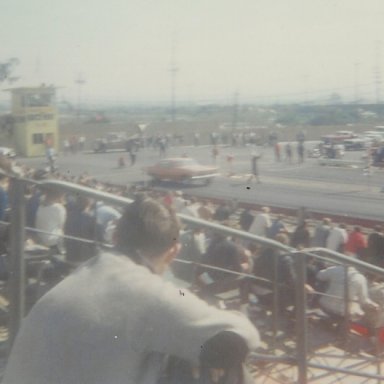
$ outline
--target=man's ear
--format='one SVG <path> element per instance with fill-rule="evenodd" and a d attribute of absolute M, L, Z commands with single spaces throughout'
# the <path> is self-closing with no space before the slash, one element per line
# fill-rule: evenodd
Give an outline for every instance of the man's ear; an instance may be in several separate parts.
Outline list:
<path fill-rule="evenodd" d="M 112 245 L 115 246 L 116 246 L 117 242 L 117 226 L 116 226 L 113 231 L 112 236 Z"/>
<path fill-rule="evenodd" d="M 167 264 L 171 263 L 177 256 L 180 251 L 181 247 L 181 245 L 180 243 L 176 243 L 166 252 L 165 261 Z"/>

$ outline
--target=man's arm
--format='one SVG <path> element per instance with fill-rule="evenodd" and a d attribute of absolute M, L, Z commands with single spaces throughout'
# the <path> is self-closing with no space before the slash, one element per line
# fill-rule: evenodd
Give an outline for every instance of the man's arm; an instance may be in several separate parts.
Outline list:
<path fill-rule="evenodd" d="M 226 370 L 230 370 L 238 368 L 244 361 L 249 351 L 249 349 L 244 339 L 235 333 L 228 331 L 224 331 L 219 333 L 207 341 L 202 347 L 200 355 L 200 365 L 203 367 L 214 368 L 218 368 Z"/>
<path fill-rule="evenodd" d="M 321 270 L 317 273 L 316 278 L 317 280 L 322 281 L 328 281 L 330 276 L 330 268 L 326 268 L 326 269 Z"/>
<path fill-rule="evenodd" d="M 368 289 L 367 281 L 364 275 L 360 274 L 358 281 L 356 284 L 357 286 L 357 290 L 358 300 L 360 304 L 368 307 L 374 309 L 378 308 L 378 304 L 377 304 L 371 300 L 369 296 Z"/>
<path fill-rule="evenodd" d="M 229 343 L 233 336 L 216 336 L 224 332 L 228 332 L 236 335 L 235 339 L 242 340 L 232 348 L 236 350 L 241 348 L 236 346 L 243 343 L 247 346 L 247 350 L 257 348 L 259 344 L 259 336 L 258 332 L 251 322 L 240 313 L 220 310 L 209 305 L 195 296 L 189 290 L 180 290 L 167 283 L 162 283 L 155 287 L 154 304 L 143 325 L 143 332 L 137 335 L 139 341 L 147 350 L 180 357 L 195 364 L 199 364 L 201 352 L 204 359 L 215 359 L 215 351 L 218 351 L 219 355 L 224 354 L 227 361 L 229 357 L 223 348 L 217 349 L 217 345 Z"/>

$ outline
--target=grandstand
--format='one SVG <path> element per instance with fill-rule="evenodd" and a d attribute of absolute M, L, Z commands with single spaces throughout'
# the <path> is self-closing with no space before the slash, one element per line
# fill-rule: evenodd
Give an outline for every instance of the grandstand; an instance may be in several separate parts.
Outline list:
<path fill-rule="evenodd" d="M 226 277 L 209 287 L 213 303 L 221 307 L 240 310 L 248 315 L 262 335 L 262 347 L 249 356 L 247 364 L 255 379 L 255 383 L 335 383 L 377 383 L 383 380 L 382 348 L 383 338 L 380 327 L 369 329 L 367 324 L 353 318 L 349 305 L 345 305 L 344 314 L 341 318 L 325 312 L 319 306 L 318 297 L 333 297 L 317 287 L 306 289 L 311 265 L 319 264 L 323 266 L 342 265 L 346 277 L 350 268 L 354 268 L 367 276 L 375 276 L 379 279 L 384 279 L 384 270 L 378 266 L 330 249 L 319 247 L 297 249 L 273 239 L 240 230 L 237 224 L 240 212 L 238 207 L 232 207 L 228 219 L 221 222 L 203 220 L 196 216 L 178 213 L 184 225 L 184 233 L 189 233 L 197 228 L 205 233 L 206 237 L 212 239 L 214 233 L 218 233 L 236 243 L 251 249 L 250 244 L 257 245 L 254 260 L 265 249 L 271 249 L 281 257 L 288 255 L 292 260 L 295 277 L 291 287 L 283 286 L 275 271 L 272 280 L 257 276 L 252 269 L 240 271 L 221 265 L 206 264 L 200 257 L 180 258 L 173 263 L 183 265 L 191 270 L 190 279 L 181 279 L 175 271 L 167 277 L 182 289 L 189 288 L 198 292 L 199 287 L 196 283 L 196 271 L 219 272 Z M 60 179 L 60 175 L 51 175 L 36 181 L 34 169 L 24 169 L 22 176 L 6 172 L 11 180 L 12 207 L 9 221 L 2 222 L 7 238 L 7 254 L 2 259 L 4 268 L 9 263 L 4 276 L 0 305 L 2 326 L 0 332 L 3 347 L 2 351 L 4 366 L 11 346 L 25 313 L 38 298 L 77 266 L 78 262 L 66 260 L 65 253 L 53 255 L 49 248 L 36 242 L 36 234 L 45 232 L 39 228 L 27 227 L 26 207 L 32 194 L 31 189 L 43 191 L 49 189 L 59 190 L 67 196 L 85 196 L 96 201 L 102 201 L 118 210 L 131 202 L 131 198 L 136 192 L 123 187 L 102 184 L 91 178 L 80 177 L 75 183 Z M 111 247 L 105 237 L 81 238 L 63 233 L 60 238 L 90 243 L 97 243 L 97 247 Z M 294 300 L 281 311 L 279 305 L 281 287 L 294 293 Z M 350 298 L 350 285 L 345 277 L 342 297 L 336 297 L 341 302 L 354 302 L 355 298 Z M 296 217 L 291 215 L 283 218 L 289 234 L 296 225 Z M 146 192 L 160 199 L 164 198 L 163 193 L 147 190 Z M 57 265 L 66 267 L 52 276 L 51 272 Z M 316 219 L 311 219 L 311 232 L 318 223 Z M 245 282 L 248 288 L 245 301 L 243 295 Z M 33 243 L 26 239 L 35 239 Z"/>

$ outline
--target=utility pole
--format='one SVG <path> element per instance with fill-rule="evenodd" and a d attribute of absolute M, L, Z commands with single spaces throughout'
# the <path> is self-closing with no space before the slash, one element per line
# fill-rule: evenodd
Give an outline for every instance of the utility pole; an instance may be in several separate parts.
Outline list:
<path fill-rule="evenodd" d="M 79 73 L 76 79 L 75 78 L 75 83 L 76 83 L 78 87 L 77 90 L 77 119 L 78 121 L 80 117 L 81 99 L 81 88 L 86 82 L 86 81 L 82 73 Z"/>
<path fill-rule="evenodd" d="M 307 105 L 309 105 L 309 88 L 308 81 L 309 77 L 307 74 L 303 76 L 303 82 L 305 87 L 304 90 L 304 99 L 305 99 L 304 103 Z"/>
<path fill-rule="evenodd" d="M 237 128 L 238 120 L 238 99 L 239 95 L 238 92 L 235 92 L 234 95 L 233 111 L 233 115 L 232 128 L 233 132 L 235 132 Z"/>
<path fill-rule="evenodd" d="M 37 55 L 35 63 L 35 75 L 38 82 L 38 83 L 42 83 L 41 78 L 41 64 L 40 55 Z"/>
<path fill-rule="evenodd" d="M 359 62 L 355 62 L 354 67 L 354 90 L 355 95 L 354 96 L 356 106 L 358 104 L 359 104 L 360 99 L 359 84 L 359 67 L 360 63 Z"/>
<path fill-rule="evenodd" d="M 376 100 L 376 104 L 380 104 L 381 102 L 381 82 L 382 84 L 381 77 L 381 70 L 380 66 L 381 58 L 381 41 L 376 41 L 375 52 L 375 66 L 374 70 L 375 88 Z"/>
<path fill-rule="evenodd" d="M 172 124 L 174 124 L 176 116 L 176 79 L 179 69 L 176 63 L 176 38 L 175 33 L 173 37 L 172 43 L 171 62 L 169 70 L 171 78 L 171 120 Z"/>

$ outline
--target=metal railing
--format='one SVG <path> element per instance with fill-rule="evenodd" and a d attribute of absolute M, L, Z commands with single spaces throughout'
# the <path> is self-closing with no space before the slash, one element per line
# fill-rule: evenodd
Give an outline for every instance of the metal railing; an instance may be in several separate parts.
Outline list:
<path fill-rule="evenodd" d="M 259 360 L 274 363 L 280 362 L 297 366 L 297 379 L 299 383 L 304 384 L 308 382 L 308 369 L 312 368 L 364 377 L 371 379 L 384 380 L 384 376 L 381 376 L 379 366 L 377 375 L 356 370 L 333 367 L 309 362 L 308 351 L 308 332 L 306 310 L 307 296 L 305 288 L 306 278 L 306 267 L 308 258 L 321 259 L 330 259 L 332 262 L 354 267 L 384 277 L 384 269 L 375 266 L 330 250 L 319 248 L 307 249 L 299 251 L 293 248 L 272 240 L 218 224 L 180 214 L 179 218 L 185 223 L 192 227 L 196 226 L 212 230 L 230 236 L 258 243 L 264 246 L 278 250 L 290 255 L 294 258 L 297 278 L 295 290 L 296 294 L 296 353 L 292 356 L 279 357 L 266 354 L 252 355 Z M 35 181 L 12 176 L 11 193 L 10 254 L 11 263 L 9 285 L 10 291 L 10 314 L 9 341 L 11 346 L 24 316 L 25 296 L 25 265 L 24 256 L 26 200 L 25 188 L 28 183 L 32 183 L 41 187 L 47 187 L 58 188 L 65 192 L 85 195 L 95 199 L 104 201 L 117 206 L 123 207 L 132 202 L 132 200 L 93 189 L 66 182 L 54 180 Z M 261 279 L 253 275 L 224 270 L 226 272 L 252 279 L 256 281 Z M 207 268 L 216 268 L 190 261 L 190 264 Z M 345 298 L 348 298 L 348 282 L 345 278 Z M 273 282 L 275 291 L 278 282 Z M 348 310 L 345 317 L 348 319 Z M 321 251 L 321 255 L 316 254 Z"/>

